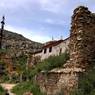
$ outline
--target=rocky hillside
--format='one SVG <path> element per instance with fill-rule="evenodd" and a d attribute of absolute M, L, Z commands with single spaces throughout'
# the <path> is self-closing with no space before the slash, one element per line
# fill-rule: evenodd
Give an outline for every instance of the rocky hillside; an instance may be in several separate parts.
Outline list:
<path fill-rule="evenodd" d="M 5 48 L 10 51 L 11 55 L 12 55 L 16 54 L 14 55 L 18 56 L 24 53 L 24 54 L 31 53 L 40 49 L 42 45 L 41 43 L 35 42 L 30 40 L 26 38 L 20 34 L 15 33 L 5 30 L 3 33 L 3 45 L 2 43 L 3 48 Z"/>

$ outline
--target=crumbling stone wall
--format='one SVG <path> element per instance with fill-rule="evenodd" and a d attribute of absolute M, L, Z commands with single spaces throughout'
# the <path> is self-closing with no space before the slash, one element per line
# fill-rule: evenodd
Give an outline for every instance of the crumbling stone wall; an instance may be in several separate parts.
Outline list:
<path fill-rule="evenodd" d="M 47 95 L 60 95 L 61 92 L 61 95 L 72 95 L 70 94 L 73 88 L 77 88 L 78 84 L 78 82 L 77 84 L 79 74 L 77 73 L 79 70 L 80 69 L 75 70 L 75 68 L 73 72 L 73 69 L 69 68 L 65 69 L 66 68 L 61 68 L 59 69 L 54 69 L 50 71 L 47 73 L 43 72 L 37 75 L 36 78 L 37 83 L 39 84 L 42 91 L 43 92 L 47 93 Z"/>
<path fill-rule="evenodd" d="M 60 77 L 59 78 L 60 74 L 59 73 L 49 72 L 47 73 L 43 72 L 41 73 L 37 76 L 36 77 L 37 83 L 40 85 L 41 91 L 47 93 L 47 95 L 55 95 L 57 92 L 59 88 L 58 87 L 57 83 Z"/>
<path fill-rule="evenodd" d="M 70 62 L 72 66 L 72 64 L 74 65 L 81 66 L 81 68 L 85 67 L 88 64 L 93 63 L 91 62 L 95 60 L 92 59 L 95 59 L 95 14 L 91 13 L 88 9 L 87 7 L 81 6 L 77 8 L 74 11 L 74 13 L 72 17 L 71 29 L 70 48 Z"/>
<path fill-rule="evenodd" d="M 71 27 L 70 40 L 69 49 L 70 47 L 70 61 L 69 59 L 65 65 L 64 65 L 62 69 L 54 70 L 53 71 L 56 75 L 59 74 L 58 78 L 53 79 L 51 82 L 56 80 L 57 79 L 58 79 L 56 83 L 56 87 L 59 89 L 54 89 L 53 88 L 55 88 L 55 84 L 54 83 L 51 87 L 49 84 L 49 87 L 44 89 L 47 93 L 47 95 L 58 95 L 57 92 L 63 91 L 63 95 L 71 95 L 71 92 L 78 87 L 78 82 L 80 73 L 82 73 L 86 71 L 88 67 L 90 67 L 93 62 L 94 64 L 95 60 L 95 14 L 90 12 L 87 7 L 81 6 L 80 6 L 74 10 L 74 13 L 72 17 Z M 47 83 L 44 82 L 46 87 L 49 80 L 50 82 L 51 77 L 50 77 L 46 79 L 47 81 Z M 52 92 L 51 90 L 50 92 L 51 89 L 52 87 Z M 56 94 L 54 93 L 55 91 L 56 93 Z M 60 73 L 61 71 L 61 75 Z M 53 74 L 52 76 L 54 76 Z M 50 90 L 47 90 L 48 89 Z"/>

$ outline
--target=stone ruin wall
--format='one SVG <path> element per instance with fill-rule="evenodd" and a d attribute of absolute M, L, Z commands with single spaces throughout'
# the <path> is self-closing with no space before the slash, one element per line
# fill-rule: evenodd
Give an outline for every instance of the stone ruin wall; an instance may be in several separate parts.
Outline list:
<path fill-rule="evenodd" d="M 40 85 L 41 91 L 47 93 L 47 95 L 55 95 L 58 90 L 57 82 L 58 82 L 60 74 L 56 73 L 49 73 L 45 74 L 44 72 L 42 73 L 40 73 L 36 78 L 38 84 Z"/>
<path fill-rule="evenodd" d="M 42 79 L 37 80 L 42 90 L 42 91 L 47 92 L 47 95 L 58 95 L 58 92 L 63 91 L 63 94 L 66 95 L 71 95 L 71 91 L 76 88 L 78 87 L 78 81 L 80 73 L 82 73 L 87 70 L 85 69 L 88 68 L 94 61 L 95 63 L 95 14 L 90 12 L 87 7 L 81 6 L 80 6 L 74 10 L 74 13 L 72 17 L 71 27 L 70 42 L 70 58 L 65 65 L 61 69 L 53 71 L 54 72 L 49 72 L 49 75 L 48 73 L 47 78 L 45 74 L 44 74 L 40 77 L 41 74 L 39 74 L 39 77 Z"/>
<path fill-rule="evenodd" d="M 36 79 L 38 84 L 40 85 L 41 91 L 46 93 L 48 95 L 71 95 L 69 94 L 72 89 L 73 86 L 73 88 L 76 87 L 78 79 L 78 75 L 75 73 L 71 74 L 70 72 L 66 72 L 62 71 L 63 72 L 59 71 L 61 72 L 54 71 L 56 72 L 48 72 L 48 74 L 42 73 L 39 74 Z"/>
<path fill-rule="evenodd" d="M 79 6 L 81 7 L 79 7 L 74 10 L 74 13 L 72 17 L 72 21 L 71 26 L 72 24 L 71 28 L 71 32 L 70 37 L 71 35 L 70 44 L 70 63 L 77 66 L 81 66 L 81 68 L 85 68 L 86 65 L 88 65 L 94 61 L 93 59 L 95 59 L 95 14 L 90 12 L 87 7 Z"/>

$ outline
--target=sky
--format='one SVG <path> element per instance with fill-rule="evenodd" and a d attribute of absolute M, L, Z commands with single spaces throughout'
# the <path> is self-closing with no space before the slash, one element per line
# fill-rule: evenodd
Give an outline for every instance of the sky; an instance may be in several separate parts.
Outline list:
<path fill-rule="evenodd" d="M 71 17 L 73 13 L 73 10 L 77 7 L 81 5 L 87 6 L 92 12 L 95 12 L 95 0 L 1 0 L 0 3 L 0 20 L 2 20 L 2 16 L 5 15 L 5 29 L 14 32 L 21 34 L 25 37 L 33 41 L 44 43 L 45 42 L 52 40 L 52 37 L 55 40 L 61 39 L 61 38 L 65 39 L 65 38 L 69 37 L 70 31 L 71 21 Z"/>

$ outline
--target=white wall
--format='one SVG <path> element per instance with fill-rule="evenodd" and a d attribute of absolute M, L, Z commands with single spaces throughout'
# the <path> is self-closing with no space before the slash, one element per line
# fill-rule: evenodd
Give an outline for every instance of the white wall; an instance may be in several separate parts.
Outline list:
<path fill-rule="evenodd" d="M 45 54 L 43 49 L 42 53 L 40 53 L 41 57 L 41 60 L 43 60 L 49 57 L 50 56 L 54 56 L 55 55 L 56 56 L 60 54 L 60 49 L 62 49 L 62 53 L 64 53 L 66 50 L 67 48 L 68 50 L 69 40 L 67 40 L 61 43 L 56 46 L 53 46 L 52 48 L 52 52 L 49 52 L 49 48 L 47 48 L 47 52 Z"/>
<path fill-rule="evenodd" d="M 42 52 L 38 53 L 33 55 L 34 57 L 39 56 L 41 57 L 41 60 L 47 59 L 49 56 L 56 56 L 60 54 L 60 50 L 61 48 L 62 50 L 61 54 L 62 53 L 64 53 L 68 48 L 69 43 L 69 39 L 66 40 L 62 42 L 56 46 L 54 46 L 53 45 L 52 50 L 53 51 L 49 52 L 49 48 L 48 47 L 46 53 L 44 53 L 44 49 L 43 48 Z"/>

